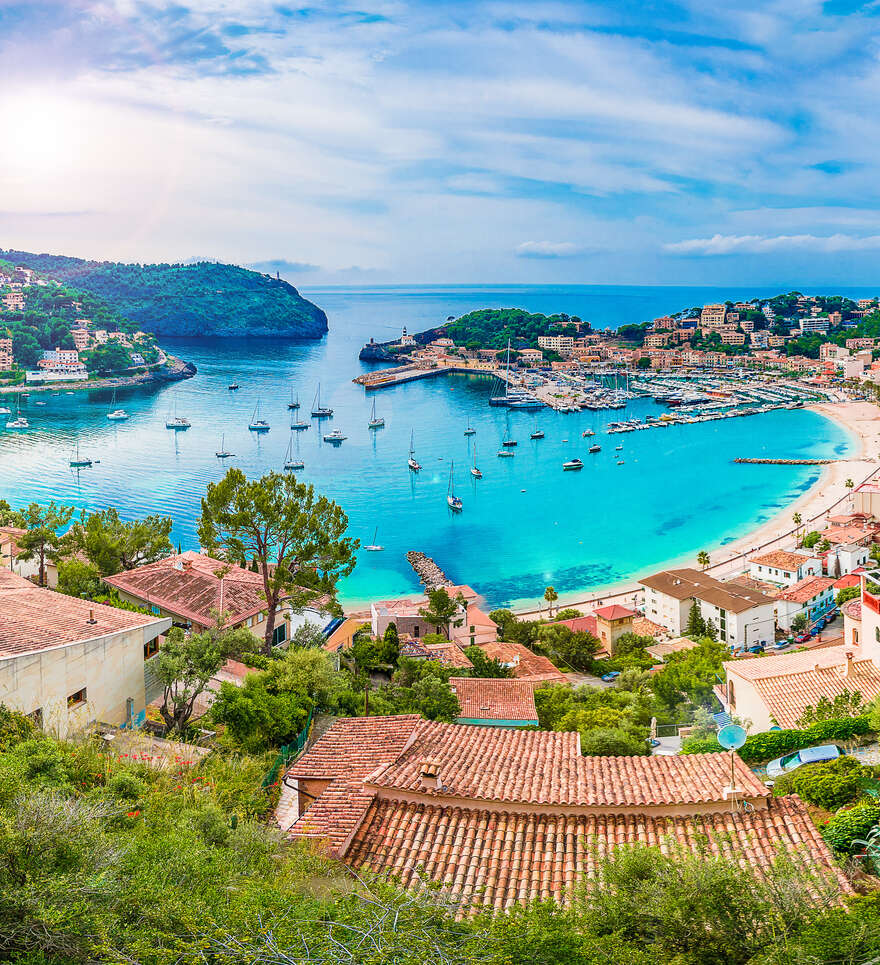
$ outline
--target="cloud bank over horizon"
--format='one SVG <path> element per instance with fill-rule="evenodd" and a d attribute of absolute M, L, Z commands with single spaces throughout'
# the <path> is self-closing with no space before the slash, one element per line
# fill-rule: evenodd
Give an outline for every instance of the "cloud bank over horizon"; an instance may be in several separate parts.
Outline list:
<path fill-rule="evenodd" d="M 631 1 L 457 0 L 444 4 L 390 0 L 321 0 L 306 7 L 270 0 L 0 0 L 0 47 L 5 79 L 0 101 L 16 132 L 0 145 L 0 219 L 3 246 L 131 261 L 181 261 L 203 252 L 313 285 L 353 282 L 536 282 L 682 284 L 862 283 L 872 281 L 880 236 L 880 190 L 875 174 L 880 128 L 874 108 L 880 91 L 877 5 L 778 0 L 775 4 L 665 1 L 647 8 Z"/>

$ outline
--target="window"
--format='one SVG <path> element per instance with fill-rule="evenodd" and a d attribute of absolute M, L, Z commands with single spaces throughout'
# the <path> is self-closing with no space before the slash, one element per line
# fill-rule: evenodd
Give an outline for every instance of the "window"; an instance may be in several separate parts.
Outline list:
<path fill-rule="evenodd" d="M 287 626 L 286 622 L 282 622 L 280 625 L 275 627 L 273 631 L 273 638 L 272 645 L 277 646 L 285 642 Z"/>
<path fill-rule="evenodd" d="M 83 688 L 68 696 L 67 700 L 68 710 L 79 706 L 85 703 L 87 698 L 87 688 Z"/>
<path fill-rule="evenodd" d="M 414 638 L 418 639 L 420 635 L 420 629 L 418 625 L 413 626 L 413 634 Z M 880 639 L 880 636 L 878 636 L 878 639 Z"/>
<path fill-rule="evenodd" d="M 143 648 L 144 654 L 144 661 L 155 655 L 159 649 L 159 638 L 157 637 L 145 643 Z"/>

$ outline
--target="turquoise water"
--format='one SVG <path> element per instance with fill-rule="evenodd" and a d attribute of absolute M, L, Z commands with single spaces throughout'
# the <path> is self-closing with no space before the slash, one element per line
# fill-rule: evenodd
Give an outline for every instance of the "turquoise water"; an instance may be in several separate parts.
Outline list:
<path fill-rule="evenodd" d="M 298 392 L 305 420 L 320 379 L 323 401 L 335 409 L 335 418 L 298 435 L 305 479 L 342 504 L 349 515 L 351 533 L 365 544 L 377 539 L 385 552 L 362 554 L 341 595 L 348 603 L 414 592 L 419 586 L 403 554 L 412 548 L 431 554 L 454 581 L 470 583 L 494 605 L 539 597 L 549 582 L 565 595 L 626 579 L 659 563 L 734 540 L 776 513 L 817 481 L 815 467 L 733 466 L 734 456 L 824 457 L 845 454 L 852 441 L 836 424 L 805 410 L 614 436 L 602 435 L 603 426 L 624 413 L 538 414 L 546 439 L 530 441 L 535 415 L 511 412 L 511 431 L 519 442 L 514 459 L 497 459 L 506 413 L 486 405 L 491 380 L 457 375 L 414 383 L 374 394 L 386 428 L 371 432 L 367 427 L 371 399 L 351 379 L 365 369 L 356 356 L 366 338 L 389 339 L 405 324 L 412 332 L 474 307 L 494 304 L 579 314 L 601 325 L 647 318 L 681 306 L 756 293 L 702 289 L 545 289 L 456 289 L 338 290 L 309 294 L 330 315 L 331 335 L 317 343 L 175 341 L 168 347 L 199 367 L 195 379 L 158 390 L 127 392 L 116 399 L 132 416 L 126 423 L 108 423 L 109 392 L 33 394 L 23 406 L 33 429 L 20 435 L 0 430 L 0 495 L 16 505 L 55 498 L 87 509 L 113 505 L 126 517 L 160 512 L 174 517 L 174 539 L 195 547 L 195 525 L 204 488 L 233 464 L 252 476 L 281 467 L 289 440 L 287 403 L 292 385 Z M 246 427 L 258 398 L 273 429 L 266 435 L 251 434 Z M 76 474 L 67 464 L 77 438 L 82 452 L 101 462 Z M 194 426 L 181 434 L 163 428 L 173 404 Z M 464 512 L 454 516 L 445 503 L 452 462 L 456 493 L 464 500 Z M 411 430 L 423 471 L 415 477 L 406 466 Z M 349 438 L 338 448 L 321 441 L 322 431 L 340 427 Z M 626 410 L 631 417 L 664 411 L 653 402 L 640 400 Z M 594 428 L 603 452 L 590 457 L 582 430 Z M 562 461 L 579 454 L 587 464 L 581 473 L 562 473 Z M 222 435 L 236 457 L 223 464 L 213 456 Z M 483 480 L 470 477 L 474 443 Z M 478 432 L 470 440 L 462 434 L 469 419 Z M 617 466 L 616 445 L 623 445 L 624 466 Z M 233 379 L 242 384 L 237 394 L 225 389 Z"/>

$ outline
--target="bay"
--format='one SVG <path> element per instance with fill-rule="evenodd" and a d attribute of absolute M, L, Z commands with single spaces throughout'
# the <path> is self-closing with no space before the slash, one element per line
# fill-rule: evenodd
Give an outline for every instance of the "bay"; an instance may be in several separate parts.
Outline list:
<path fill-rule="evenodd" d="M 55 499 L 88 509 L 114 505 L 126 518 L 161 512 L 174 518 L 174 541 L 195 548 L 199 501 L 207 485 L 233 464 L 251 476 L 282 467 L 290 436 L 287 405 L 291 391 L 299 394 L 300 416 L 312 425 L 293 442 L 306 466 L 298 475 L 341 504 L 350 517 L 350 532 L 364 544 L 379 542 L 385 551 L 360 554 L 356 570 L 342 588 L 342 601 L 352 604 L 417 592 L 419 585 L 403 554 L 415 548 L 432 556 L 454 581 L 471 583 L 494 607 L 537 598 L 551 582 L 562 595 L 585 591 L 645 572 L 657 564 L 734 540 L 777 513 L 818 479 L 816 467 L 734 466 L 735 456 L 829 457 L 847 454 L 853 441 L 839 426 L 805 409 L 620 436 L 604 436 L 603 427 L 622 413 L 538 414 L 545 440 L 530 441 L 535 415 L 511 412 L 511 432 L 519 442 L 513 460 L 496 457 L 505 428 L 505 412 L 486 405 L 491 381 L 483 377 L 453 376 L 412 383 L 374 394 L 385 429 L 367 429 L 371 399 L 351 379 L 371 366 L 357 361 L 358 350 L 370 336 L 383 340 L 441 323 L 449 316 L 487 305 L 576 314 L 600 327 L 641 320 L 705 302 L 773 294 L 780 289 L 645 288 L 605 286 L 409 286 L 395 288 L 302 290 L 329 314 L 331 332 L 320 342 L 257 340 L 168 341 L 168 349 L 198 366 L 197 377 L 173 386 L 119 393 L 116 402 L 131 414 L 127 422 L 109 422 L 110 392 L 34 393 L 22 405 L 33 428 L 20 434 L 0 430 L 0 495 L 15 505 Z M 336 410 L 332 421 L 310 420 L 308 415 L 319 381 L 322 401 Z M 272 430 L 257 435 L 246 428 L 258 400 Z M 174 407 L 194 423 L 185 433 L 166 430 L 165 420 Z M 78 441 L 81 452 L 101 462 L 78 473 L 67 464 Z M 453 463 L 455 491 L 465 502 L 462 514 L 451 514 L 445 500 Z M 640 417 L 663 409 L 642 399 L 630 405 L 626 414 Z M 415 476 L 406 467 L 411 433 L 423 471 Z M 322 433 L 338 426 L 349 438 L 339 447 L 323 442 Z M 581 432 L 593 428 L 603 451 L 589 456 Z M 587 464 L 581 473 L 562 473 L 562 462 L 578 454 Z M 222 438 L 235 457 L 225 462 L 214 457 Z M 474 444 L 483 479 L 473 480 Z M 848 289 L 840 293 L 867 298 L 869 289 Z M 463 436 L 468 420 L 478 430 L 473 438 Z M 624 466 L 618 466 L 615 446 L 623 444 Z M 237 393 L 225 388 L 234 380 L 242 385 Z"/>

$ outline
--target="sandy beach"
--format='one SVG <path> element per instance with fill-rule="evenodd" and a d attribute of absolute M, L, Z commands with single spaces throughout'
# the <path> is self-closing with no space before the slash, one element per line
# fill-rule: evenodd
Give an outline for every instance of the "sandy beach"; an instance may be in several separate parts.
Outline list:
<path fill-rule="evenodd" d="M 803 528 L 810 529 L 822 528 L 826 517 L 834 511 L 847 512 L 850 491 L 844 484 L 850 478 L 857 487 L 880 471 L 880 411 L 876 405 L 866 402 L 829 402 L 810 406 L 813 410 L 835 421 L 848 430 L 856 440 L 856 447 L 852 457 L 827 465 L 815 485 L 771 519 L 746 535 L 722 547 L 704 546 L 694 547 L 692 554 L 665 562 L 658 562 L 656 569 L 678 566 L 696 566 L 696 553 L 706 549 L 712 562 L 706 571 L 723 580 L 742 571 L 746 557 L 760 550 L 766 551 L 792 545 L 794 532 L 793 515 L 800 512 Z M 561 594 L 555 606 L 567 606 L 588 610 L 595 606 L 614 602 L 631 606 L 639 603 L 639 587 L 631 579 L 587 594 Z M 547 610 L 543 601 L 527 601 L 511 608 L 519 615 L 536 615 Z"/>

